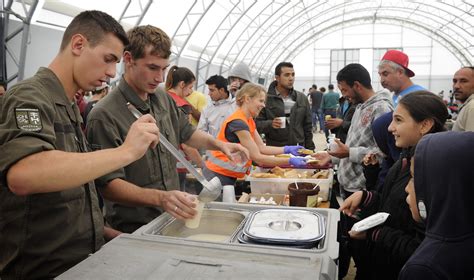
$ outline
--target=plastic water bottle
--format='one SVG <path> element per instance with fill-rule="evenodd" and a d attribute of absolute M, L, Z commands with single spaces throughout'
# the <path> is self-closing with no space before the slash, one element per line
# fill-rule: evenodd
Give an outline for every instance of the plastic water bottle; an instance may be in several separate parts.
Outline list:
<path fill-rule="evenodd" d="M 335 134 L 330 134 L 328 138 L 328 149 L 329 151 L 333 151 L 337 150 L 338 146 L 338 145 L 335 140 L 336 139 Z"/>

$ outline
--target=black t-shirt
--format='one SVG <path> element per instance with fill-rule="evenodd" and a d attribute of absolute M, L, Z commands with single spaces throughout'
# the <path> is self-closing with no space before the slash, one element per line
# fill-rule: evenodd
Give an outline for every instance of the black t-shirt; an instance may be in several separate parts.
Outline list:
<path fill-rule="evenodd" d="M 96 100 L 88 102 L 83 115 L 83 120 L 84 126 L 86 125 L 87 121 L 87 116 L 88 116 L 90 112 L 98 101 L 99 100 Z"/>
<path fill-rule="evenodd" d="M 240 141 L 235 132 L 245 130 L 250 132 L 250 129 L 248 125 L 243 121 L 239 119 L 237 119 L 228 123 L 225 130 L 225 137 L 229 142 L 234 143 L 240 143 Z"/>
<path fill-rule="evenodd" d="M 191 110 L 191 105 L 186 105 L 188 104 L 178 107 L 187 115 L 191 114 L 192 108 Z"/>
<path fill-rule="evenodd" d="M 316 91 L 311 93 L 310 94 L 311 102 L 312 102 L 311 106 L 313 111 L 318 110 L 320 107 L 322 101 L 323 95 L 324 94 L 318 91 Z"/>

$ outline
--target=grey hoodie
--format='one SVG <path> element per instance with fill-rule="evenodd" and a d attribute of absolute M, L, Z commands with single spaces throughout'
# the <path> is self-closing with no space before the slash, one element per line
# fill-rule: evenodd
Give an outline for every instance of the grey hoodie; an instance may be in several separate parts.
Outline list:
<path fill-rule="evenodd" d="M 233 67 L 230 71 L 229 73 L 229 77 L 235 77 L 240 78 L 249 82 L 253 81 L 252 80 L 250 70 L 248 66 L 245 63 L 241 62 Z"/>
<path fill-rule="evenodd" d="M 349 157 L 341 159 L 339 164 L 338 179 L 339 183 L 346 191 L 353 192 L 360 190 L 365 189 L 365 178 L 363 173 L 362 160 L 367 153 L 378 149 L 371 129 L 371 125 L 374 120 L 385 113 L 393 111 L 393 107 L 391 99 L 390 92 L 384 89 L 378 92 L 372 97 L 365 102 L 357 105 L 356 110 L 353 116 L 345 144 L 349 146 Z"/>

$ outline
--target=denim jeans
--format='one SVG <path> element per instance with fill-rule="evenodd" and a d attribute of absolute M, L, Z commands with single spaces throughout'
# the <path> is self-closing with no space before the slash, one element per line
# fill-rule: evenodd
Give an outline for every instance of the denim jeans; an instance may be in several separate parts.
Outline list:
<path fill-rule="evenodd" d="M 319 123 L 319 128 L 320 130 L 324 130 L 324 117 L 321 109 L 319 109 L 315 111 L 313 109 L 312 114 L 312 125 L 314 130 L 316 130 L 317 126 L 318 121 Z"/>

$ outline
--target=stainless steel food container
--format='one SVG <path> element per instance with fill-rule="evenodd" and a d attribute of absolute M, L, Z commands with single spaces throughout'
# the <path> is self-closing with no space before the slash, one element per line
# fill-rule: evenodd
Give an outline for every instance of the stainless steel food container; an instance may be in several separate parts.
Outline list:
<path fill-rule="evenodd" d="M 320 240 L 324 238 L 326 230 L 324 217 L 319 213 L 312 211 L 297 209 L 267 209 L 253 212 L 249 215 L 243 228 L 242 235 L 238 236 L 240 242 L 249 243 L 256 243 L 281 245 L 294 246 L 302 248 L 309 248 L 316 247 Z"/>

